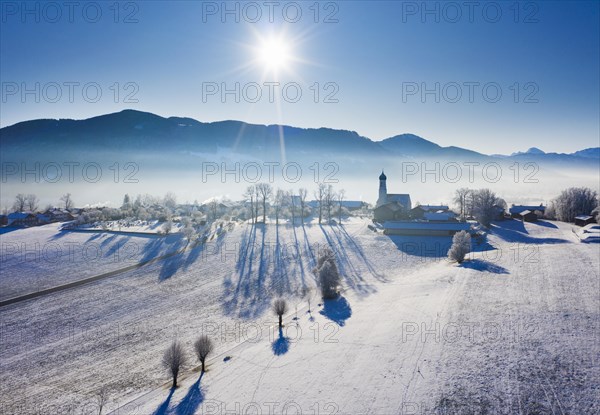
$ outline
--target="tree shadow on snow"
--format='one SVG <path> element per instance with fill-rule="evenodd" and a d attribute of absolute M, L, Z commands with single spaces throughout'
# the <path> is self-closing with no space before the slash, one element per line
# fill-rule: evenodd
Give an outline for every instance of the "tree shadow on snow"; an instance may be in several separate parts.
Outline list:
<path fill-rule="evenodd" d="M 569 242 L 568 240 L 559 238 L 550 238 L 552 237 L 541 238 L 533 237 L 528 235 L 526 230 L 522 221 L 514 220 L 508 220 L 500 222 L 493 223 L 490 229 L 497 236 L 507 242 L 515 242 L 529 244 L 556 244 Z"/>
<path fill-rule="evenodd" d="M 289 348 L 289 340 L 288 338 L 284 336 L 282 328 L 279 328 L 279 330 L 278 339 L 277 339 L 273 342 L 271 346 L 273 353 L 277 356 L 282 355 L 288 352 Z"/>
<path fill-rule="evenodd" d="M 323 308 L 319 313 L 324 316 L 330 320 L 336 323 L 340 326 L 344 326 L 347 319 L 351 317 L 352 311 L 349 303 L 346 298 L 341 295 L 336 299 L 330 299 L 324 300 L 324 304 Z"/>
<path fill-rule="evenodd" d="M 200 383 L 204 373 L 201 373 L 197 381 L 189 388 L 187 393 L 185 397 L 181 400 L 175 408 L 174 414 L 178 415 L 193 415 L 204 400 L 204 394 L 201 387 Z"/>
<path fill-rule="evenodd" d="M 496 264 L 486 261 L 478 259 L 472 259 L 462 263 L 460 266 L 464 268 L 472 269 L 478 271 L 484 271 L 491 272 L 497 274 L 509 274 L 508 270 L 505 268 Z"/>
<path fill-rule="evenodd" d="M 154 415 L 167 415 L 170 403 L 171 400 L 175 390 L 175 388 L 171 388 L 169 392 L 169 394 L 165 401 L 160 404 L 160 405 L 153 414 Z"/>

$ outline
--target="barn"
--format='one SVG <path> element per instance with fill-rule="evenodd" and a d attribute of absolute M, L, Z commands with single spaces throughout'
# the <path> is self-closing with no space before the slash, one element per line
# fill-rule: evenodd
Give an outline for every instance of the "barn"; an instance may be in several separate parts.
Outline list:
<path fill-rule="evenodd" d="M 589 224 L 595 223 L 595 219 L 594 216 L 588 215 L 582 215 L 575 217 L 575 224 L 579 226 L 585 226 Z"/>

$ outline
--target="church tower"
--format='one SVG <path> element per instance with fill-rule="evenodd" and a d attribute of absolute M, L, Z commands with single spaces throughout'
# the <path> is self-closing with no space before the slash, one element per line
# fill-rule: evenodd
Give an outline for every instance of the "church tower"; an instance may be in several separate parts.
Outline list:
<path fill-rule="evenodd" d="M 379 177 L 379 195 L 376 206 L 378 207 L 386 203 L 387 203 L 387 187 L 386 182 L 387 178 L 382 169 L 382 173 Z"/>

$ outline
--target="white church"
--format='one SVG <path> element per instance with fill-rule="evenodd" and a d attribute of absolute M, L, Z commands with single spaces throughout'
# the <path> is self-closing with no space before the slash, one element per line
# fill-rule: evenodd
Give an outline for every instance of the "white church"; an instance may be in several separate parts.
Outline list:
<path fill-rule="evenodd" d="M 379 177 L 379 195 L 374 212 L 374 220 L 381 222 L 392 220 L 399 220 L 407 218 L 412 207 L 411 202 L 410 194 L 397 194 L 387 193 L 387 178 L 383 171 Z"/>

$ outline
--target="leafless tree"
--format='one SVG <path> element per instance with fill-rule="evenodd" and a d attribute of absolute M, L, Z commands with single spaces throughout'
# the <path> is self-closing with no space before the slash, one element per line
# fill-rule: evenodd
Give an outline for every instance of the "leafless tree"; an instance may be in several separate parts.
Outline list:
<path fill-rule="evenodd" d="M 39 200 L 35 194 L 28 194 L 26 197 L 26 204 L 27 210 L 31 212 L 35 212 L 37 209 Z"/>
<path fill-rule="evenodd" d="M 70 193 L 67 193 L 62 196 L 61 196 L 60 200 L 64 203 L 66 211 L 72 208 L 73 206 L 73 201 Z"/>
<path fill-rule="evenodd" d="M 219 201 L 217 199 L 213 198 L 213 199 L 209 201 L 208 206 L 207 206 L 209 214 L 212 219 L 212 221 L 216 221 L 218 218 L 219 205 Z"/>
<path fill-rule="evenodd" d="M 283 207 L 286 195 L 285 191 L 281 189 L 277 189 L 275 193 L 274 203 L 273 205 L 276 221 L 276 225 L 278 225 L 279 218 L 281 210 Z"/>
<path fill-rule="evenodd" d="M 175 388 L 177 387 L 177 378 L 180 371 L 182 367 L 186 363 L 186 359 L 184 351 L 182 346 L 178 341 L 173 341 L 173 342 L 164 353 L 162 361 L 163 366 L 171 375 L 173 380 L 172 387 Z"/>
<path fill-rule="evenodd" d="M 287 302 L 282 298 L 277 298 L 273 303 L 273 311 L 278 317 L 279 323 L 279 327 L 281 330 L 282 326 L 282 320 L 283 316 L 287 311 L 288 305 L 287 307 Z"/>
<path fill-rule="evenodd" d="M 214 347 L 212 340 L 206 335 L 202 335 L 194 342 L 194 350 L 199 361 L 201 362 L 202 368 L 201 367 L 202 372 L 205 372 L 205 361 L 208 355 L 213 351 Z"/>
<path fill-rule="evenodd" d="M 466 256 L 471 250 L 471 237 L 469 233 L 465 231 L 461 231 L 456 233 L 453 237 L 453 242 L 451 247 L 448 253 L 448 257 L 452 260 L 462 264 Z"/>
<path fill-rule="evenodd" d="M 103 386 L 97 391 L 96 395 L 96 399 L 98 406 L 99 411 L 98 414 L 101 415 L 104 407 L 108 402 L 109 396 L 109 391 L 107 387 Z"/>
<path fill-rule="evenodd" d="M 13 207 L 14 210 L 18 212 L 23 212 L 25 209 L 27 202 L 27 198 L 28 197 L 23 194 L 20 193 L 16 195 L 15 200 Z"/>
<path fill-rule="evenodd" d="M 323 202 L 325 195 L 327 186 L 323 183 L 319 183 L 317 189 L 314 194 L 316 200 L 317 200 L 318 204 L 319 220 L 319 224 L 323 223 L 322 222 L 323 210 Z"/>
<path fill-rule="evenodd" d="M 324 198 L 324 203 L 326 207 L 328 219 L 328 222 L 332 221 L 331 220 L 331 212 L 336 198 L 336 194 L 335 193 L 332 185 L 328 185 L 325 189 Z"/>
<path fill-rule="evenodd" d="M 306 209 L 306 200 L 308 192 L 306 188 L 300 188 L 298 192 L 300 207 L 300 214 L 302 226 L 304 223 L 304 217 Z"/>
<path fill-rule="evenodd" d="M 294 226 L 295 222 L 296 208 L 296 198 L 294 194 L 294 190 L 289 190 L 287 193 L 287 198 L 289 205 L 291 217 L 292 226 Z"/>
<path fill-rule="evenodd" d="M 338 219 L 341 224 L 342 221 L 342 213 L 343 203 L 345 195 L 345 191 L 346 190 L 342 189 L 337 193 L 337 198 L 339 205 Z"/>
<path fill-rule="evenodd" d="M 263 223 L 266 223 L 267 203 L 272 196 L 273 192 L 272 186 L 268 183 L 259 183 L 256 187 L 261 201 L 262 207 L 263 219 Z"/>
<path fill-rule="evenodd" d="M 255 224 L 255 207 L 254 209 L 255 201 L 255 185 L 250 185 L 252 186 L 248 186 L 244 194 L 244 196 L 250 203 L 250 212 L 251 222 Z"/>
<path fill-rule="evenodd" d="M 453 201 L 458 207 L 461 219 L 463 219 L 467 216 L 469 197 L 473 190 L 466 188 L 460 188 L 455 191 L 455 195 Z"/>

